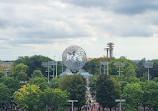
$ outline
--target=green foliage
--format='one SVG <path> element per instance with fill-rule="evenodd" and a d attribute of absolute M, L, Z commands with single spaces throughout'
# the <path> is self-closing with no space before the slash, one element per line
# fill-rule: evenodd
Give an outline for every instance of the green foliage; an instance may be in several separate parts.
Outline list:
<path fill-rule="evenodd" d="M 152 60 L 151 62 L 154 62 L 153 66 L 154 67 L 150 69 L 150 76 L 154 77 L 158 77 L 158 59 L 154 59 L 156 60 Z"/>
<path fill-rule="evenodd" d="M 7 107 L 8 107 L 8 106 L 11 102 L 11 93 L 9 89 L 5 84 L 1 83 L 0 84 L 0 105 Z"/>
<path fill-rule="evenodd" d="M 68 96 L 66 91 L 62 91 L 61 89 L 53 89 L 49 88 L 45 90 L 43 96 L 44 97 L 44 101 L 48 107 L 53 107 L 53 110 L 58 111 L 63 111 L 66 107 L 66 106 L 68 103 Z"/>
<path fill-rule="evenodd" d="M 41 71 L 39 70 L 34 70 L 32 76 L 33 77 L 43 77 L 43 75 Z"/>
<path fill-rule="evenodd" d="M 116 59 L 111 61 L 109 64 L 109 71 L 110 75 L 118 75 L 119 73 L 118 72 L 119 68 L 114 65 L 114 63 L 119 62 L 124 62 L 127 64 L 123 67 L 121 67 L 121 72 L 122 70 L 121 74 L 122 74 L 126 77 L 131 76 L 135 76 L 135 64 L 131 61 L 124 58 L 119 58 L 121 59 Z"/>
<path fill-rule="evenodd" d="M 17 80 L 25 81 L 27 77 L 27 73 L 26 75 L 28 67 L 29 66 L 22 64 L 24 63 L 19 63 L 21 64 L 16 65 L 14 68 L 12 73 L 14 78 L 19 79 Z"/>
<path fill-rule="evenodd" d="M 40 111 L 40 110 L 42 106 L 43 105 L 41 100 L 41 96 L 43 92 L 40 90 L 38 86 L 34 85 L 31 85 L 27 84 L 23 86 L 22 85 L 22 89 L 21 87 L 18 91 L 14 92 L 14 99 L 15 103 L 19 105 L 22 110 L 33 111 Z"/>
<path fill-rule="evenodd" d="M 4 76 L 5 76 L 5 72 L 1 70 L 0 71 L 0 78 Z"/>
<path fill-rule="evenodd" d="M 93 59 L 87 62 L 83 68 L 83 69 L 91 74 L 96 75 L 100 73 L 100 68 L 99 70 L 100 64 L 100 62 L 103 61 L 108 61 L 108 59 L 106 58 L 97 58 Z"/>
<path fill-rule="evenodd" d="M 61 89 L 56 89 L 48 88 L 43 91 L 42 91 L 38 85 L 33 85 L 27 84 L 23 86 L 19 90 L 14 92 L 14 100 L 17 105 L 22 109 L 20 110 L 33 111 L 41 111 L 51 108 L 56 111 L 63 111 L 66 107 L 67 109 L 66 105 L 68 104 L 68 96 L 66 91 L 62 91 Z"/>
<path fill-rule="evenodd" d="M 60 78 L 53 78 L 49 83 L 49 87 L 54 89 L 55 88 L 59 88 L 60 80 Z"/>
<path fill-rule="evenodd" d="M 48 86 L 48 82 L 46 77 L 33 77 L 35 78 L 31 78 L 29 81 L 29 84 L 36 85 L 38 85 L 43 92 L 45 88 L 46 89 Z"/>
<path fill-rule="evenodd" d="M 139 62 L 136 69 L 137 77 L 143 77 L 143 74 L 147 72 L 149 70 L 143 66 L 143 62 L 146 62 L 143 60 Z M 151 62 L 154 62 L 153 66 L 154 67 L 150 69 L 150 77 L 151 75 L 153 79 L 153 77 L 158 77 L 158 59 L 154 59 L 156 60 L 152 60 Z"/>
<path fill-rule="evenodd" d="M 156 77 L 152 80 L 158 83 L 158 77 Z"/>
<path fill-rule="evenodd" d="M 19 80 L 15 79 L 12 77 L 8 77 L 2 76 L 4 77 L 0 78 L 0 83 L 2 83 L 7 86 L 12 94 L 20 88 L 20 84 Z"/>
<path fill-rule="evenodd" d="M 153 81 L 148 81 L 150 82 L 146 82 L 143 86 L 144 93 L 143 96 L 143 103 L 144 105 L 149 107 L 150 108 L 154 108 L 154 111 L 157 111 L 158 105 L 158 83 L 157 83 Z"/>
<path fill-rule="evenodd" d="M 10 106 L 13 100 L 12 94 L 13 96 L 14 91 L 17 91 L 18 88 L 20 88 L 20 82 L 12 77 L 7 76 L 9 77 L 3 76 L 4 77 L 0 78 L 0 105 L 5 106 L 7 108 Z"/>
<path fill-rule="evenodd" d="M 140 79 L 136 77 L 130 76 L 123 79 L 125 80 L 125 81 L 129 83 L 139 83 L 140 81 Z"/>
<path fill-rule="evenodd" d="M 138 83 L 129 83 L 124 87 L 123 91 L 123 95 L 122 93 L 121 98 L 126 99 L 126 102 L 124 108 L 125 106 L 125 110 L 134 111 L 136 108 L 137 110 L 138 104 L 139 103 L 140 103 L 142 98 L 143 92 L 141 85 Z M 132 110 L 129 110 L 130 109 Z"/>
<path fill-rule="evenodd" d="M 31 77 L 31 74 L 33 74 L 33 71 L 36 70 L 40 70 L 44 76 L 47 76 L 47 73 L 45 72 L 46 70 L 47 69 L 40 64 L 43 62 L 54 61 L 52 59 L 41 55 L 33 55 L 35 56 L 27 57 L 29 56 L 20 57 L 16 60 L 14 62 L 14 66 L 20 63 L 22 63 L 28 66 L 29 67 L 28 70 L 28 77 Z M 61 72 L 61 64 L 59 61 L 57 65 L 58 66 L 58 70 L 57 68 L 58 71 L 58 74 L 62 73 Z M 65 70 L 65 65 L 64 68 Z M 50 68 L 51 70 L 51 67 Z"/>
<path fill-rule="evenodd" d="M 115 106 L 116 105 L 115 100 L 116 99 L 120 97 L 120 90 L 116 81 L 114 78 L 110 79 L 110 77 L 106 75 L 99 75 L 98 79 L 97 77 L 96 86 L 96 99 L 99 104 L 104 107 L 108 107 L 111 108 Z"/>
<path fill-rule="evenodd" d="M 33 71 L 36 70 L 41 70 L 43 74 L 47 74 L 45 72 L 45 67 L 44 67 L 40 64 L 43 62 L 47 62 L 49 60 L 50 62 L 51 59 L 47 57 L 39 55 L 33 55 L 35 56 L 27 57 L 29 56 L 19 57 L 18 59 L 14 61 L 14 66 L 20 63 L 22 63 L 28 66 L 29 67 L 28 70 L 29 68 L 28 73 L 28 77 L 31 77 L 31 74 L 33 74 Z"/>
<path fill-rule="evenodd" d="M 147 72 L 143 73 L 143 75 L 144 76 L 140 77 L 141 81 L 145 82 L 148 81 L 148 73 Z M 149 76 L 149 80 L 153 79 L 151 78 L 153 77 Z"/>
<path fill-rule="evenodd" d="M 147 69 L 143 66 L 143 62 L 145 62 L 145 60 L 142 60 L 138 62 L 136 69 L 136 73 L 137 77 L 140 77 L 138 78 L 143 77 L 143 73 L 147 72 Z"/>
<path fill-rule="evenodd" d="M 90 81 L 89 84 L 91 95 L 94 96 L 96 95 L 96 83 L 98 75 L 93 75 L 95 76 L 91 76 L 89 80 Z"/>
<path fill-rule="evenodd" d="M 78 100 L 78 106 L 80 107 L 84 105 L 86 101 L 85 98 L 86 86 L 86 82 L 84 77 L 79 74 L 73 74 L 75 75 L 71 75 L 67 76 L 69 75 L 64 76 L 62 80 L 61 81 L 60 85 L 60 89 L 64 90 L 68 90 L 67 91 L 69 94 L 69 99 L 76 100 Z"/>

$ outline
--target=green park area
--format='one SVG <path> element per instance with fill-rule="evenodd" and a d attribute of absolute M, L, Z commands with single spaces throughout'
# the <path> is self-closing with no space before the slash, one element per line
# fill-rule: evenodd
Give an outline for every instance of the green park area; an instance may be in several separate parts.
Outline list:
<path fill-rule="evenodd" d="M 122 111 L 158 111 L 158 60 L 153 60 L 149 61 L 153 63 L 153 67 L 148 69 L 144 67 L 144 62 L 150 62 L 145 60 L 145 59 L 135 62 L 134 62 L 125 58 L 105 58 L 107 57 L 96 58 L 89 60 L 82 69 L 82 71 L 87 72 L 91 74 L 88 78 L 80 74 L 62 75 L 62 70 L 65 71 L 66 67 L 64 66 L 62 67 L 61 61 L 56 61 L 57 68 L 49 67 L 49 82 L 48 79 L 48 74 L 47 67 L 41 66 L 42 62 L 55 61 L 50 58 L 40 55 L 29 56 L 20 57 L 16 60 L 12 61 L 1 61 L 0 64 L 0 110 L 3 111 L 67 111 L 71 111 L 72 104 L 67 101 L 72 100 L 79 100 L 74 103 L 74 111 L 96 111 L 98 110 L 103 111 L 103 109 L 107 111 L 119 111 L 120 106 L 120 102 L 116 102 L 116 99 L 123 99 L 126 101 L 121 103 Z M 100 65 L 100 62 L 108 62 L 108 66 Z M 8 62 L 12 63 L 7 67 L 3 64 Z M 118 63 L 124 63 L 123 65 L 119 67 Z M 147 75 L 150 70 L 150 76 Z M 54 76 L 53 77 L 53 73 L 58 75 Z M 92 103 L 95 101 L 97 103 Z"/>

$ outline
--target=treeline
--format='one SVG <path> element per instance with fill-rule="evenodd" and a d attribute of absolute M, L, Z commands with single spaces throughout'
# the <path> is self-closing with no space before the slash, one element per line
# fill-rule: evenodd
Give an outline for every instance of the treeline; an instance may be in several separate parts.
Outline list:
<path fill-rule="evenodd" d="M 87 62 L 85 66 L 84 65 L 83 69 L 91 74 L 95 75 L 100 74 L 100 62 L 108 62 L 109 66 L 109 74 L 112 75 L 117 75 L 119 74 L 118 71 L 119 70 L 117 66 L 113 64 L 117 62 L 122 62 L 126 63 L 125 67 L 121 67 L 121 71 L 122 71 L 121 73 L 126 76 L 133 76 L 133 75 L 137 77 L 138 78 L 140 78 L 143 82 L 147 76 L 147 74 L 148 70 L 143 66 L 143 63 L 147 61 L 144 59 L 143 59 L 138 62 L 137 63 L 132 61 L 125 58 L 121 58 L 117 59 L 113 58 L 112 59 L 106 58 L 94 58 L 96 59 L 92 59 L 92 60 Z M 155 60 L 151 60 L 149 61 L 155 63 L 153 64 L 153 68 L 150 69 L 150 79 L 157 79 L 154 77 L 158 77 L 158 59 L 153 59 Z M 102 68 L 102 73 L 104 72 L 103 67 Z M 106 68 L 105 68 L 105 70 L 108 70 Z M 105 71 L 106 72 L 108 71 Z"/>
<path fill-rule="evenodd" d="M 122 109 L 125 111 L 135 111 L 133 110 L 145 111 L 146 109 L 154 111 L 157 111 L 158 105 L 158 77 L 157 79 L 158 73 L 158 60 L 152 60 L 150 61 L 154 63 L 152 68 L 150 70 L 150 79 L 148 83 L 148 70 L 143 66 L 143 62 L 147 62 L 144 60 L 142 60 L 137 63 L 135 63 L 131 61 L 124 58 L 108 60 L 105 58 L 99 58 L 91 61 L 87 63 L 86 67 L 85 65 L 85 70 L 90 72 L 94 74 L 95 75 L 90 78 L 90 82 L 89 84 L 91 93 L 102 106 L 108 108 L 112 109 L 113 108 L 119 107 L 117 103 L 116 104 L 115 99 L 125 99 L 126 101 L 127 102 L 123 103 Z M 108 61 L 109 63 L 109 74 L 108 76 L 106 72 L 104 75 L 104 71 L 102 67 L 102 72 L 100 76 L 100 69 L 99 71 L 100 65 L 100 61 L 105 62 L 103 61 Z M 117 63 L 115 62 L 124 62 L 126 63 L 124 67 L 121 67 L 121 74 L 119 77 L 118 67 L 113 63 Z"/>
<path fill-rule="evenodd" d="M 17 109 L 29 111 L 49 111 L 47 110 L 63 111 L 66 109 L 70 109 L 72 104 L 68 103 L 68 100 L 78 100 L 78 103 L 75 103 L 75 107 L 77 107 L 81 111 L 81 107 L 85 104 L 86 100 L 85 99 L 86 85 L 85 78 L 78 74 L 74 74 L 76 75 L 66 76 L 66 75 L 62 78 L 63 77 L 57 78 L 53 78 L 48 84 L 47 78 L 45 77 L 36 77 L 36 76 L 29 79 L 26 83 L 22 83 L 17 79 L 13 77 L 6 77 L 4 76 L 0 78 L 0 107 L 2 110 L 7 109 L 13 110 Z"/>
<path fill-rule="evenodd" d="M 28 108 L 33 108 L 35 111 L 52 109 L 53 110 L 62 111 L 70 105 L 67 101 L 70 99 L 76 99 L 80 101 L 74 105 L 80 110 L 85 103 L 85 97 L 86 85 L 85 80 L 83 76 L 79 75 L 64 76 L 63 79 L 60 75 L 62 71 L 61 62 L 62 61 L 58 61 L 58 65 L 57 72 L 58 78 L 52 78 L 53 72 L 53 67 L 50 67 L 50 81 L 48 84 L 47 68 L 41 65 L 42 62 L 53 61 L 52 59 L 44 56 L 38 55 L 27 57 L 29 56 L 20 57 L 16 60 L 12 62 L 14 63 L 8 68 L 7 77 L 5 75 L 4 66 L 0 64 L 0 109 L 11 109 L 15 107 L 25 110 L 31 110 Z M 156 111 L 158 106 L 157 102 L 158 100 L 158 91 L 157 93 L 158 85 L 158 60 L 150 60 L 154 63 L 153 68 L 150 69 L 150 83 L 148 80 L 147 69 L 144 68 L 143 63 L 146 60 L 142 60 L 137 63 L 135 63 L 130 60 L 124 58 L 116 59 L 98 58 L 87 62 L 83 69 L 93 75 L 90 79 L 90 84 L 89 84 L 92 95 L 97 98 L 96 99 L 103 107 L 107 107 L 111 109 L 117 106 L 114 100 L 121 98 L 126 99 L 126 103 L 122 104 L 125 111 L 133 111 L 139 108 L 137 106 L 147 107 Z M 100 62 L 106 62 L 108 61 L 109 70 L 109 74 L 107 77 L 107 68 L 101 67 L 102 74 L 100 76 Z M 118 75 L 118 67 L 113 64 L 117 62 L 124 62 L 126 63 L 124 67 L 121 67 L 121 76 Z"/>
<path fill-rule="evenodd" d="M 67 76 L 65 75 L 64 77 L 60 76 L 59 75 L 61 72 L 61 64 L 59 61 L 58 63 L 58 77 L 50 77 L 50 80 L 48 84 L 48 81 L 47 72 L 44 72 L 48 69 L 40 64 L 43 62 L 51 61 L 55 61 L 51 59 L 40 55 L 36 55 L 31 57 L 24 56 L 26 57 L 20 57 L 16 60 L 12 62 L 14 63 L 8 68 L 7 78 L 4 71 L 5 67 L 1 64 L 0 71 L 0 109 L 3 110 L 13 110 L 17 109 L 29 111 L 47 111 L 49 110 L 62 111 L 66 109 L 70 109 L 72 104 L 68 103 L 68 100 L 78 100 L 78 103 L 73 104 L 80 110 L 81 110 L 81 106 L 83 106 L 85 102 L 86 82 L 84 77 L 78 74 Z M 50 75 L 52 75 L 52 73 L 53 67 L 50 67 Z"/>

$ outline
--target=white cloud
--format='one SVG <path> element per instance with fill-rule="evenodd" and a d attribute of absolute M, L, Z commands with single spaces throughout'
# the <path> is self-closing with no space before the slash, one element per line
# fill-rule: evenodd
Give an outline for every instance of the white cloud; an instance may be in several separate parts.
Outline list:
<path fill-rule="evenodd" d="M 115 51 L 116 57 L 124 55 L 132 59 L 137 58 L 141 58 L 145 57 L 152 58 L 156 58 L 157 53 L 150 57 L 150 53 L 151 55 L 153 50 L 154 54 L 157 46 L 158 48 L 157 38 L 152 38 L 151 40 L 152 35 L 156 36 L 158 27 L 158 12 L 156 7 L 157 3 L 156 1 L 150 3 L 146 1 L 142 0 L 131 5 L 135 1 L 130 1 L 126 6 L 121 3 L 125 0 L 121 0 L 121 2 L 115 1 L 100 1 L 102 0 L 82 1 L 84 0 L 74 2 L 72 0 L 68 2 L 61 0 L 44 0 L 26 0 L 28 1 L 20 0 L 0 0 L 0 44 L 1 42 L 0 50 L 6 53 L 0 54 L 2 59 L 8 58 L 6 59 L 14 58 L 21 55 L 29 55 L 40 54 L 49 56 L 56 55 L 61 55 L 63 50 L 68 46 L 76 44 L 82 47 L 86 50 L 88 57 L 98 57 L 106 55 L 103 49 L 106 47 L 106 43 L 110 41 L 115 42 L 116 46 Z M 145 48 L 151 51 L 148 55 Z M 138 53 L 135 56 L 134 52 L 141 52 L 140 54 Z M 153 45 L 147 45 L 147 41 L 148 42 Z M 146 4 L 149 3 L 149 6 Z M 140 8 L 136 8 L 140 6 Z"/>

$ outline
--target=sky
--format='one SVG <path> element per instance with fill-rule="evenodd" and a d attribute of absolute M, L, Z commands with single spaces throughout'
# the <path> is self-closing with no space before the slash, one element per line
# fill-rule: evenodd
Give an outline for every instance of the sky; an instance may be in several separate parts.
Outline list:
<path fill-rule="evenodd" d="M 115 58 L 119 58 L 120 56 L 124 56 L 128 59 L 137 60 L 144 58 L 151 60 L 152 59 L 158 59 L 158 51 L 157 53 L 158 45 L 158 0 L 0 0 L 0 60 L 16 60 L 20 56 L 27 56 L 40 55 L 47 56 L 53 59 L 61 60 L 63 51 L 68 47 L 74 45 L 80 46 L 86 51 L 87 57 L 94 58 L 98 57 L 102 57 L 106 55 L 106 51 L 103 49 L 107 47 L 107 42 L 113 42 L 115 45 L 113 54 Z"/>

